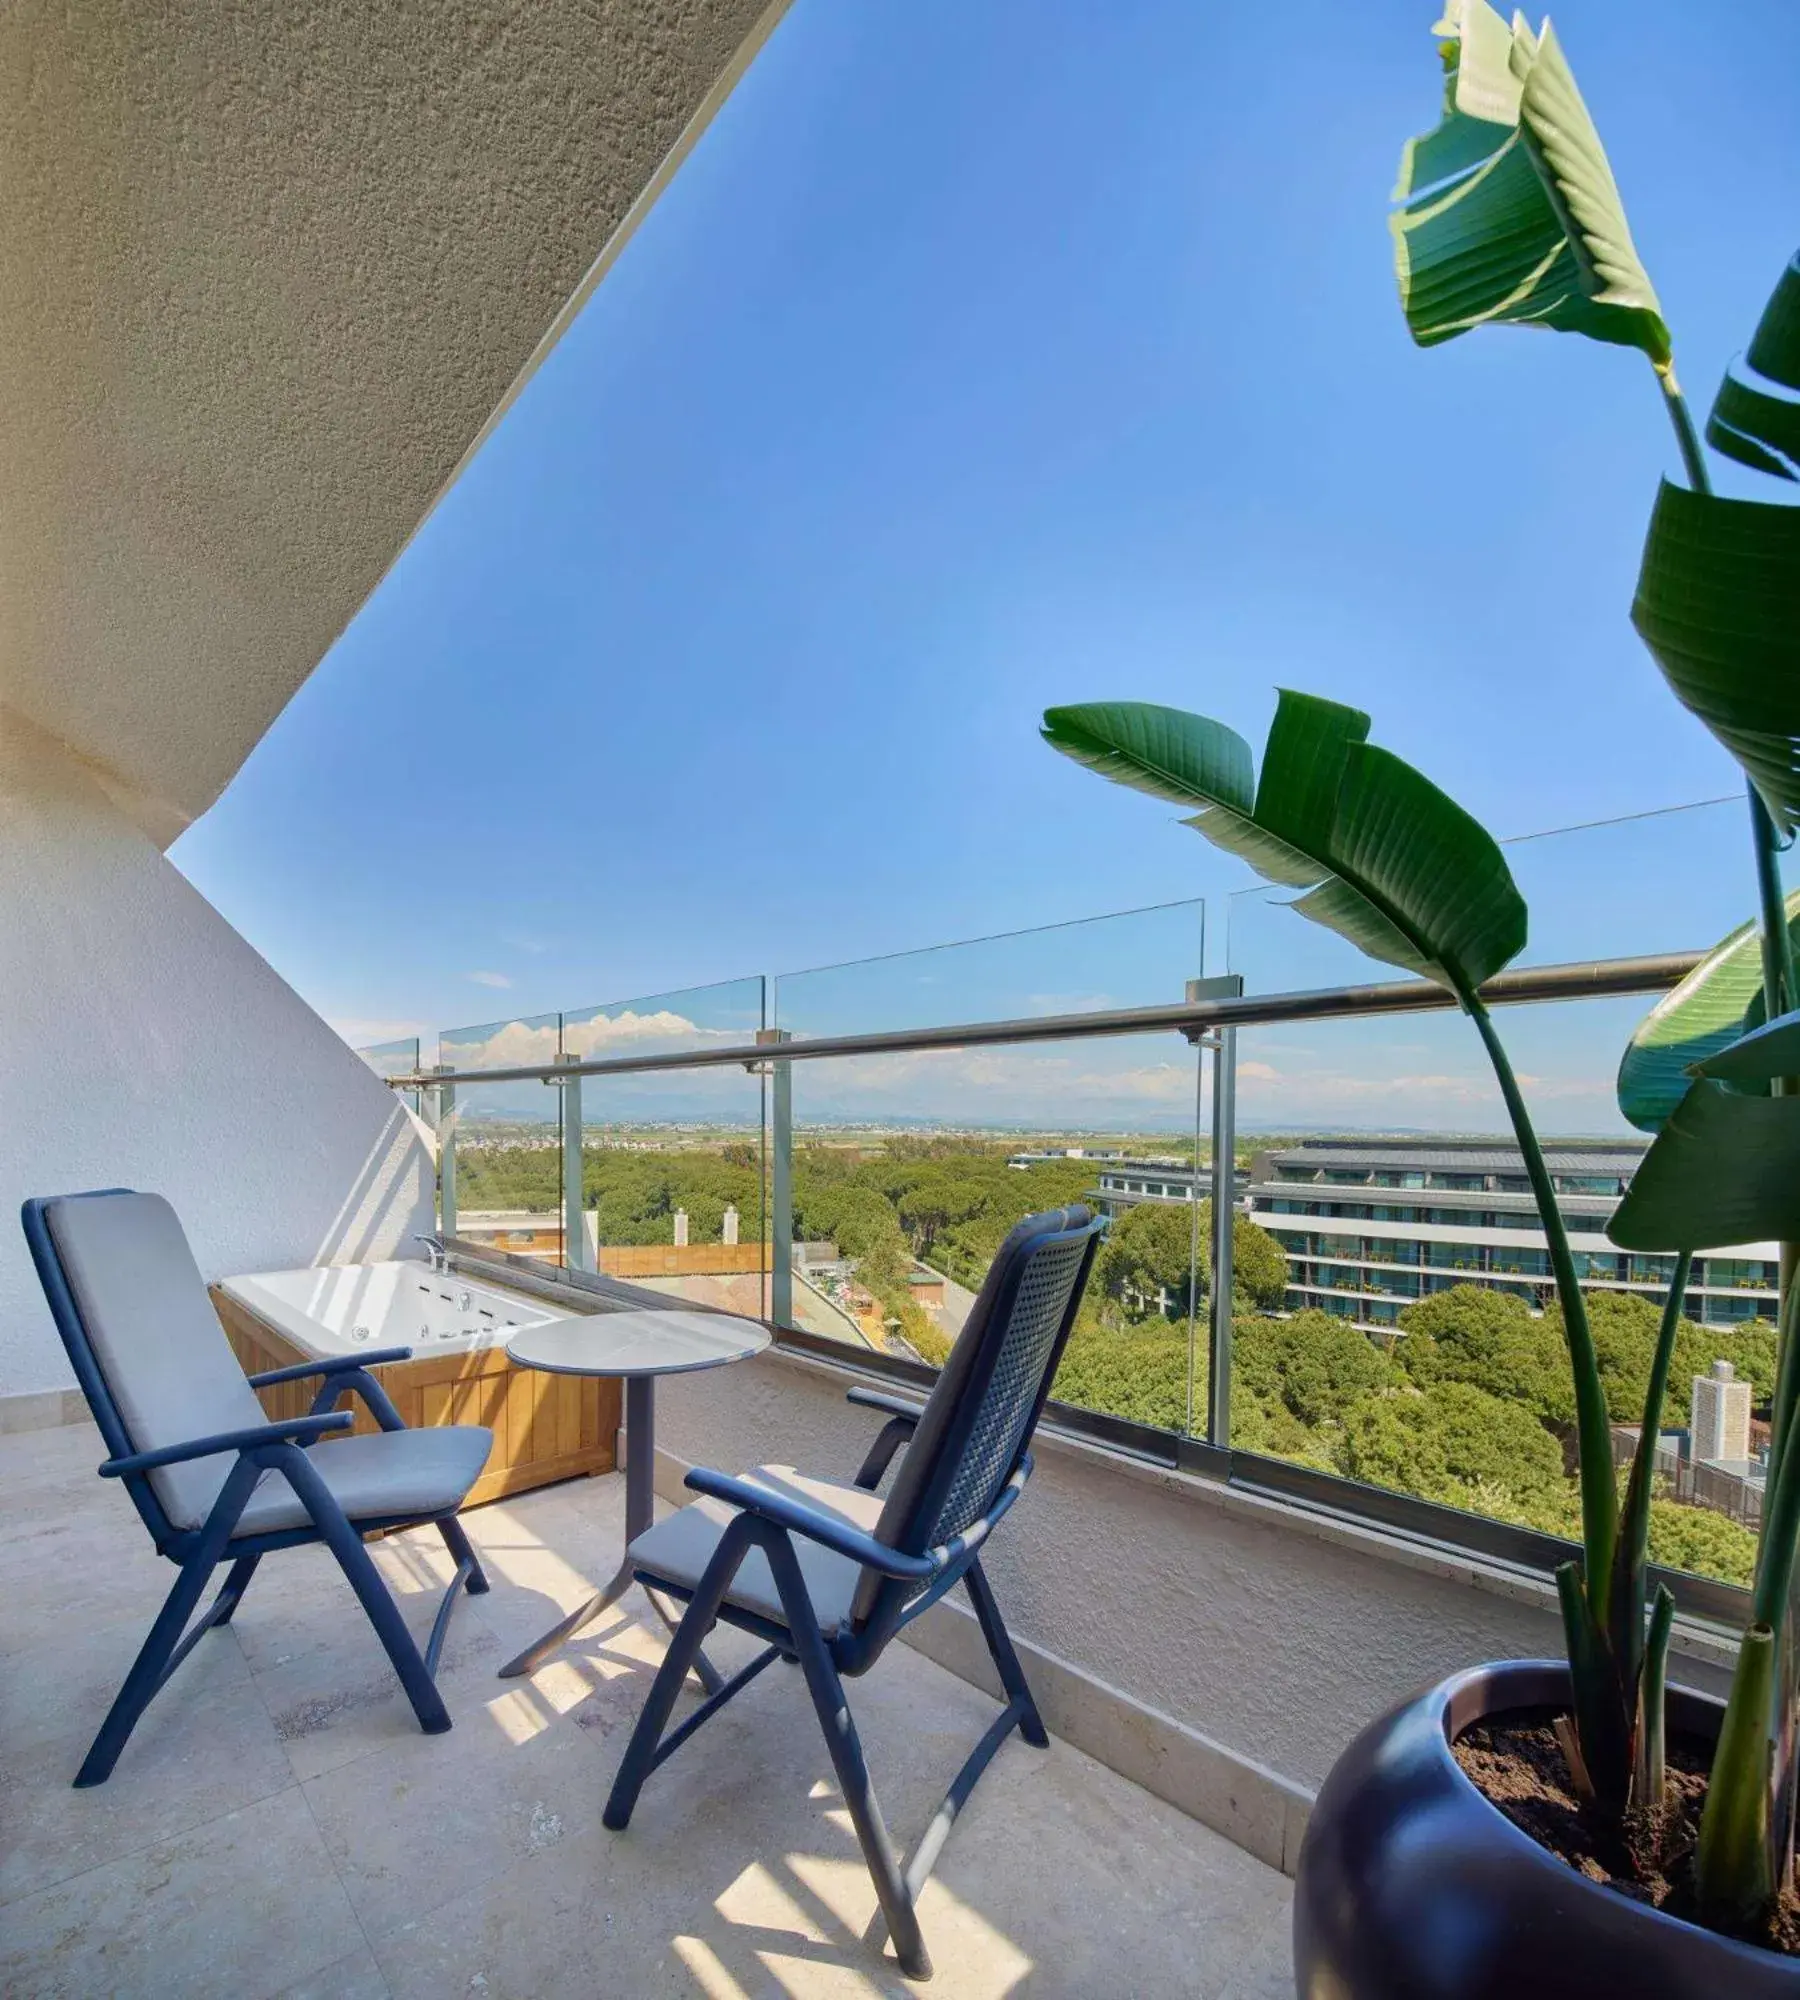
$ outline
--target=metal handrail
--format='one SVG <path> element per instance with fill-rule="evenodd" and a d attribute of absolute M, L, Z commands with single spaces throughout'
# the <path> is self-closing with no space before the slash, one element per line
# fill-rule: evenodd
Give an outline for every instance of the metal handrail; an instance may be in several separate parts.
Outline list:
<path fill-rule="evenodd" d="M 1448 989 L 1429 980 L 1408 979 L 1259 995 L 1223 994 L 1155 1006 L 796 1039 L 766 1029 L 756 1042 L 637 1055 L 482 1069 L 439 1069 L 383 1079 L 392 1089 L 443 1090 L 447 1101 L 458 1086 L 737 1066 L 774 1072 L 777 1187 L 786 1117 L 783 1101 L 792 1062 L 1173 1031 L 1206 1044 L 1231 1075 L 1231 1037 L 1208 1031 L 1298 1021 L 1452 1010 L 1460 1004 Z M 1386 1489 L 1366 1488 L 1328 1473 L 1252 1454 L 1218 1441 L 1230 1433 L 1223 1399 L 1209 1406 L 1207 1438 L 1054 1402 L 1047 1413 L 1053 1428 L 1181 1471 L 1546 1577 L 1571 1547 L 1556 1538 Z M 1685 952 L 1571 963 L 1503 972 L 1480 989 L 1484 1002 L 1499 1006 L 1657 993 L 1674 987 L 1704 956 Z M 937 1373 L 926 1365 L 876 1351 L 847 1352 L 839 1341 L 790 1325 L 791 1312 L 777 1309 L 766 1320 L 779 1346 L 858 1372 L 928 1390 Z M 573 1287 L 603 1311 L 638 1289 L 563 1265 L 555 1268 L 555 1287 L 534 1259 L 507 1257 L 491 1274 L 546 1295 Z M 1684 1614 L 1732 1625 L 1741 1623 L 1747 1592 L 1711 1579 L 1661 1571 Z M 1231 1328 L 1228 1291 L 1215 1292 L 1215 1380 L 1229 1381 Z M 461 1262 L 499 1259 L 505 1253 L 450 1237 Z M 444 1153 L 445 1199 L 451 1199 L 454 1145 Z"/>
<path fill-rule="evenodd" d="M 383 1080 L 393 1089 L 427 1089 L 460 1082 L 488 1084 L 724 1066 L 759 1067 L 775 1059 L 786 1062 L 1175 1031 L 1194 1036 L 1213 1028 L 1455 1009 L 1457 996 L 1431 980 L 1398 980 L 1261 995 L 1242 995 L 1151 1006 L 745 1044 L 638 1055 L 482 1069 L 436 1069 Z M 1685 952 L 1572 963 L 1503 972 L 1480 989 L 1483 1000 L 1495 1006 L 1651 993 L 1673 988 L 1700 960 L 1702 953 Z"/>

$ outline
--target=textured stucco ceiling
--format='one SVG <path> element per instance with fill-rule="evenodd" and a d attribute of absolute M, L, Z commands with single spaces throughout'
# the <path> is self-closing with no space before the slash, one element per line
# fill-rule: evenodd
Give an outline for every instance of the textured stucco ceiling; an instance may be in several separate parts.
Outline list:
<path fill-rule="evenodd" d="M 588 289 L 779 15 L 786 0 L 304 0 L 238 7 L 192 0 L 16 0 L 0 10 L 0 698 L 70 745 L 163 843 L 210 804 L 379 579 L 546 342 Z"/>

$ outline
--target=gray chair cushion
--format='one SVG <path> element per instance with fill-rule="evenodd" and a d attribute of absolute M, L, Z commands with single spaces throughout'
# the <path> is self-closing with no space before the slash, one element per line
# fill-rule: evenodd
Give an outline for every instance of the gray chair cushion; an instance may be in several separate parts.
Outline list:
<path fill-rule="evenodd" d="M 485 1466 L 493 1442 L 491 1430 L 473 1426 L 444 1426 L 367 1434 L 323 1441 L 309 1450 L 309 1459 L 352 1522 L 399 1516 L 421 1517 L 457 1508 Z M 234 1533 L 234 1539 L 308 1525 L 312 1521 L 284 1474 L 267 1471 L 251 1495 Z"/>
<path fill-rule="evenodd" d="M 724 1531 L 739 1510 L 722 1501 L 704 1497 L 655 1524 L 630 1545 L 629 1556 L 639 1566 L 691 1591 L 698 1583 Z M 838 1517 L 865 1533 L 874 1531 L 882 1513 L 881 1495 L 850 1486 L 804 1476 L 787 1466 L 767 1465 L 745 1476 L 748 1481 Z M 849 1620 L 863 1566 L 797 1534 L 792 1540 L 820 1628 L 830 1636 Z M 726 1602 L 784 1627 L 788 1622 L 766 1557 L 760 1549 L 752 1549 L 741 1564 L 726 1595 Z"/>
<path fill-rule="evenodd" d="M 134 1449 L 143 1451 L 263 1424 L 268 1420 L 227 1340 L 175 1212 L 163 1198 L 151 1194 L 127 1193 L 62 1199 L 46 1206 L 45 1220 L 94 1351 Z M 236 1458 L 228 1456 L 160 1469 L 148 1475 L 157 1498 L 174 1526 L 184 1530 L 202 1525 Z"/>

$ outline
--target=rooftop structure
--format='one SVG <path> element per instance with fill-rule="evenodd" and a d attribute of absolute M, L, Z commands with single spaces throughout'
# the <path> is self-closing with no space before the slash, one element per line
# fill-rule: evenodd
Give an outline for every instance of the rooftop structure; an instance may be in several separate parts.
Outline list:
<path fill-rule="evenodd" d="M 1373 1332 L 1392 1332 L 1406 1303 L 1465 1282 L 1512 1293 L 1541 1308 L 1554 1295 L 1547 1246 L 1519 1151 L 1493 1139 L 1323 1138 L 1257 1154 L 1246 1195 L 1247 1212 L 1276 1238 L 1289 1258 L 1289 1308 L 1314 1307 L 1352 1319 Z M 1645 1149 L 1640 1142 L 1561 1140 L 1547 1147 L 1546 1157 L 1583 1287 L 1635 1292 L 1659 1302 L 1667 1291 L 1673 1258 L 1620 1252 L 1603 1232 Z M 1750 1244 L 1695 1258 L 1686 1310 L 1703 1323 L 1728 1324 L 1774 1315 L 1779 1251 L 1774 1244 Z"/>
<path fill-rule="evenodd" d="M 1214 1180 L 1210 1164 L 1201 1166 L 1197 1176 L 1193 1167 L 1166 1159 L 1137 1159 L 1120 1157 L 1098 1176 L 1095 1197 L 1114 1216 L 1146 1201 L 1188 1203 L 1193 1199 L 1197 1182 L 1200 1199 L 1210 1199 Z M 1240 1168 L 1235 1178 L 1240 1193 L 1247 1184 L 1247 1177 Z"/>

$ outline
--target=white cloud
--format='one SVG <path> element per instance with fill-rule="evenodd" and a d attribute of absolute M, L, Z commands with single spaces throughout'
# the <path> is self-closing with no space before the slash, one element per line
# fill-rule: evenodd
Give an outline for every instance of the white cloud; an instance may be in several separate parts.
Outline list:
<path fill-rule="evenodd" d="M 354 1048 L 415 1037 L 424 1037 L 430 1032 L 424 1024 L 416 1020 L 361 1017 L 330 1017 L 327 1023 L 337 1034 Z"/>
<path fill-rule="evenodd" d="M 458 1068 L 479 1067 L 504 1068 L 552 1064 L 558 1056 L 556 1019 L 554 1015 L 538 1022 L 515 1020 L 498 1025 L 484 1040 L 454 1040 L 442 1046 L 442 1058 Z"/>
<path fill-rule="evenodd" d="M 710 1039 L 749 1039 L 737 1030 L 703 1030 L 685 1016 L 668 1008 L 644 1014 L 627 1008 L 618 1013 L 568 1022 L 564 1031 L 563 1052 L 586 1060 Z M 453 1039 L 444 1050 L 445 1058 L 459 1068 L 509 1068 L 553 1064 L 559 1055 L 556 1015 L 499 1023 L 483 1039 Z"/>
<path fill-rule="evenodd" d="M 627 1006 L 615 1015 L 598 1014 L 588 1019 L 567 1022 L 565 1029 L 565 1052 L 597 1060 L 610 1053 L 625 1053 L 635 1045 L 653 1041 L 676 1043 L 700 1040 L 750 1041 L 753 1037 L 751 1030 L 704 1030 L 688 1018 L 668 1008 L 641 1014 Z"/>
<path fill-rule="evenodd" d="M 486 987 L 497 989 L 508 989 L 514 984 L 510 977 L 498 971 L 484 970 L 469 971 L 465 976 L 470 982 Z"/>

